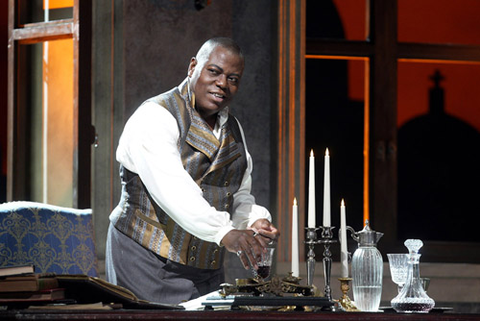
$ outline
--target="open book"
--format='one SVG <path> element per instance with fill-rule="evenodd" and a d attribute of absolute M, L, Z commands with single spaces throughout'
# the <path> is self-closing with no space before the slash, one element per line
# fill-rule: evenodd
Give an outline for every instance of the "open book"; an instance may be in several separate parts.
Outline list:
<path fill-rule="evenodd" d="M 118 303 L 122 304 L 124 308 L 149 309 L 184 309 L 181 305 L 171 304 L 156 303 L 138 299 L 132 292 L 125 288 L 110 283 L 97 277 L 92 277 L 84 275 L 57 275 L 58 282 L 60 287 L 65 288 L 66 292 L 66 297 L 70 299 L 75 299 L 79 303 L 89 303 L 102 302 L 106 304 L 112 303 Z"/>

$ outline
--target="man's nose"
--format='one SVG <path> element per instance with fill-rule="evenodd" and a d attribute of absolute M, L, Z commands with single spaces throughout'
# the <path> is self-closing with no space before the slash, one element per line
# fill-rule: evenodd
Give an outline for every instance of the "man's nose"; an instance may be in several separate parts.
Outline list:
<path fill-rule="evenodd" d="M 216 85 L 222 88 L 225 88 L 227 83 L 227 79 L 226 75 L 222 74 L 221 75 L 220 74 L 218 78 L 217 76 Z"/>

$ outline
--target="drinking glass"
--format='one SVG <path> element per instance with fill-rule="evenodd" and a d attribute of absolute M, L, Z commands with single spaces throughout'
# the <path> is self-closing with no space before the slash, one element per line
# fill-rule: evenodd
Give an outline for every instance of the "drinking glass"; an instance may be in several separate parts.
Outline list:
<path fill-rule="evenodd" d="M 393 282 L 397 284 L 399 294 L 406 281 L 408 269 L 408 254 L 400 253 L 395 253 L 393 254 L 387 254 L 392 280 Z"/>
<path fill-rule="evenodd" d="M 263 279 L 267 279 L 270 275 L 271 269 L 274 253 L 275 248 L 267 248 L 266 252 L 262 254 L 261 260 L 257 262 L 258 269 L 256 270 L 252 269 L 254 276 L 255 277 L 259 276 Z"/>

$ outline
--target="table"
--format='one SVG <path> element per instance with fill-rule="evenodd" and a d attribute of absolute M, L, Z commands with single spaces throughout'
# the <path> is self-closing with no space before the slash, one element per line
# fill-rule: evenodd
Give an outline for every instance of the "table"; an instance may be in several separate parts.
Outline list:
<path fill-rule="evenodd" d="M 480 320 L 480 314 L 437 313 L 421 314 L 375 313 L 355 312 L 305 312 L 301 311 L 297 312 L 259 311 L 245 311 L 241 310 L 231 311 L 191 311 L 157 310 L 120 310 L 16 310 L 0 311 L 0 320 L 4 321 L 15 320 L 130 320 L 160 320 L 164 321 L 169 320 L 196 320 L 215 321 L 222 320 L 247 321 L 260 320 L 264 321 L 291 320 L 308 320 L 327 321 L 331 320 L 342 321 L 396 321 L 400 320 L 415 321 L 433 320 L 448 321 L 461 321 Z"/>

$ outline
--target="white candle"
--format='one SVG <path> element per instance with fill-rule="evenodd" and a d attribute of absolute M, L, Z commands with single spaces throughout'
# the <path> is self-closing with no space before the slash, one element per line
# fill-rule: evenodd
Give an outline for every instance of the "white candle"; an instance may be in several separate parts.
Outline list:
<path fill-rule="evenodd" d="M 348 251 L 347 244 L 346 221 L 346 209 L 345 204 L 343 199 L 341 200 L 340 213 L 341 217 L 340 218 L 340 222 L 341 228 L 340 232 L 341 232 L 340 236 L 341 254 L 341 277 L 346 278 L 347 278 L 349 274 L 348 269 Z"/>
<path fill-rule="evenodd" d="M 315 160 L 313 152 L 313 150 L 311 150 L 309 162 L 309 183 L 308 206 L 308 227 L 311 228 L 315 228 L 316 223 L 315 196 Z"/>
<path fill-rule="evenodd" d="M 327 147 L 325 155 L 324 174 L 324 195 L 323 222 L 323 226 L 328 227 L 330 226 L 331 222 L 330 215 L 331 217 L 330 195 L 330 160 L 328 148 Z"/>
<path fill-rule="evenodd" d="M 298 209 L 297 202 L 296 198 L 294 198 L 292 212 L 292 252 L 291 267 L 292 275 L 296 277 L 299 277 L 299 251 L 298 228 Z"/>

